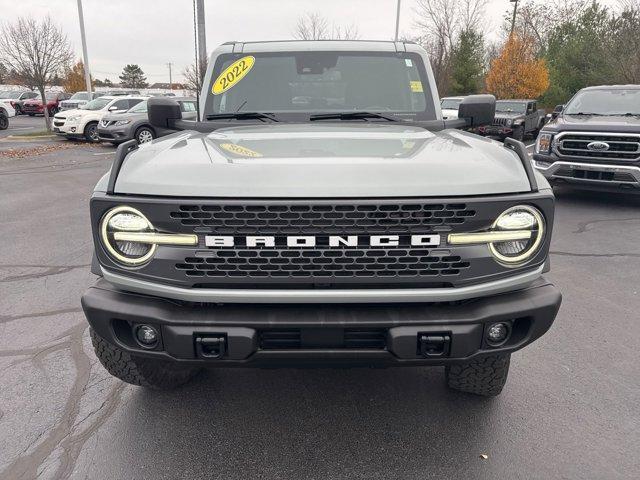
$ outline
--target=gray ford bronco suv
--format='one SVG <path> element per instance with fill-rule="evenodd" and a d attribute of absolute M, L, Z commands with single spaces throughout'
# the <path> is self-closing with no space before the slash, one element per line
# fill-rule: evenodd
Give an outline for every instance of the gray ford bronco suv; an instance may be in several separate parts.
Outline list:
<path fill-rule="evenodd" d="M 111 169 L 96 186 L 90 205 L 95 251 L 92 271 L 100 277 L 81 298 L 96 354 L 108 372 L 131 384 L 167 389 L 184 383 L 205 367 L 412 366 L 444 366 L 450 388 L 487 396 L 499 395 L 506 381 L 511 353 L 538 339 L 550 328 L 561 303 L 561 293 L 544 279 L 554 215 L 554 197 L 546 180 L 533 169 L 522 144 L 509 138 L 504 145 L 463 131 L 493 122 L 496 99 L 487 95 L 466 97 L 460 104 L 458 119 L 443 120 L 433 75 L 424 49 L 412 43 L 353 41 L 225 43 L 212 54 L 202 90 L 197 121 L 183 120 L 179 104 L 169 98 L 148 99 L 149 122 L 178 132 L 137 147 L 134 141 L 121 144 Z"/>

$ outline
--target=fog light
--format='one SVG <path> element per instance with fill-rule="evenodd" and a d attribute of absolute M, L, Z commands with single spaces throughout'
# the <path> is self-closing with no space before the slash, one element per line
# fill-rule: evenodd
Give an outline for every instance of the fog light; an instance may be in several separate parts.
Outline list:
<path fill-rule="evenodd" d="M 509 332 L 509 326 L 505 323 L 495 323 L 489 326 L 487 333 L 487 341 L 491 344 L 500 344 L 504 342 L 508 338 Z"/>
<path fill-rule="evenodd" d="M 136 338 L 139 343 L 144 347 L 149 348 L 155 346 L 158 342 L 159 336 L 158 332 L 155 328 L 148 325 L 142 325 L 136 328 Z"/>

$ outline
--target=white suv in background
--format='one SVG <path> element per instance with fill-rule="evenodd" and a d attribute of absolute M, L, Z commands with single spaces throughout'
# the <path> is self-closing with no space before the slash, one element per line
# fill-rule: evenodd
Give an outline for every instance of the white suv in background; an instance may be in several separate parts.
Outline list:
<path fill-rule="evenodd" d="M 457 119 L 459 106 L 462 101 L 465 97 L 443 97 L 441 100 L 441 105 L 442 115 L 444 120 L 453 119 Z"/>
<path fill-rule="evenodd" d="M 105 96 L 94 99 L 79 109 L 67 110 L 59 113 L 54 116 L 53 129 L 54 133 L 70 138 L 83 138 L 91 142 L 98 142 L 99 138 L 97 130 L 98 123 L 105 114 L 110 113 L 123 113 L 139 103 L 149 98 L 145 96 Z"/>

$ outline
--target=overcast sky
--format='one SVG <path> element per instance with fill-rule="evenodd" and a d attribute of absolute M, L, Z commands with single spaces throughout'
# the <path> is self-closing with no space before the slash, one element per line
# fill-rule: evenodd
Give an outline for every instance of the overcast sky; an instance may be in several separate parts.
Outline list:
<path fill-rule="evenodd" d="M 174 81 L 180 81 L 182 71 L 194 59 L 192 0 L 83 0 L 90 66 L 94 78 L 109 78 L 116 83 L 125 63 L 139 64 L 146 74 L 149 83 L 169 81 L 167 62 L 173 62 Z M 232 40 L 240 41 L 290 39 L 299 16 L 307 12 L 320 12 L 337 25 L 352 24 L 356 26 L 362 39 L 392 39 L 394 35 L 396 0 L 237 0 L 231 1 L 205 0 L 207 39 L 207 47 L 209 52 L 221 43 Z M 79 59 L 81 55 L 81 47 L 76 0 L 0 0 L 0 19 L 5 22 L 20 16 L 43 16 L 49 14 L 58 22 L 67 34 Z M 508 0 L 489 0 L 487 14 L 487 36 L 497 39 L 504 12 L 512 7 Z M 409 36 L 413 33 L 413 19 L 416 0 L 402 0 L 401 34 Z M 612 5 L 617 0 L 605 0 Z"/>

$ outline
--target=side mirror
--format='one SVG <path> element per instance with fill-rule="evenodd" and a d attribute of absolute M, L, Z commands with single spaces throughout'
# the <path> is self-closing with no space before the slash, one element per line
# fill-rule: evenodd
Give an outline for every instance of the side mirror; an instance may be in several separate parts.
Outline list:
<path fill-rule="evenodd" d="M 117 108 L 115 105 L 110 107 L 109 106 L 108 111 L 116 111 L 118 110 L 118 106 Z"/>
<path fill-rule="evenodd" d="M 467 124 L 467 127 L 475 127 L 492 124 L 495 116 L 496 98 L 492 95 L 485 94 L 481 95 L 472 95 L 465 97 L 459 105 L 458 114 L 458 119 L 464 119 Z"/>
<path fill-rule="evenodd" d="M 564 110 L 565 105 L 563 104 L 559 105 L 556 105 L 551 115 L 551 118 L 554 119 L 558 117 L 560 113 Z"/>
<path fill-rule="evenodd" d="M 177 121 L 182 119 L 182 115 L 179 103 L 176 101 L 168 97 L 153 97 L 147 100 L 147 109 L 149 122 L 153 127 L 175 129 L 174 124 Z"/>

